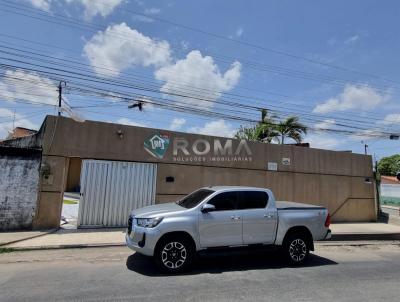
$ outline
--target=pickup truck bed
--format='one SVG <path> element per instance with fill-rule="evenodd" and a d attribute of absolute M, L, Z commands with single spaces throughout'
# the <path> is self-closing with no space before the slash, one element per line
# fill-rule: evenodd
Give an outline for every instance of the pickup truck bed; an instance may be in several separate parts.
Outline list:
<path fill-rule="evenodd" d="M 311 209 L 318 210 L 323 210 L 326 208 L 319 206 L 301 203 L 294 202 L 288 201 L 276 201 L 276 208 L 279 210 L 303 210 L 308 209 L 313 210 Z"/>

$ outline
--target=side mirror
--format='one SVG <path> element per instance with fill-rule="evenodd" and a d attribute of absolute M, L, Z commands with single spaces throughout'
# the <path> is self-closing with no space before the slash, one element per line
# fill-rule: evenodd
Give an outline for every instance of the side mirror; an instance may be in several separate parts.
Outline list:
<path fill-rule="evenodd" d="M 202 213 L 206 213 L 211 212 L 216 210 L 214 209 L 216 209 L 214 205 L 210 204 L 209 205 L 208 203 L 204 205 L 201 210 Z"/>

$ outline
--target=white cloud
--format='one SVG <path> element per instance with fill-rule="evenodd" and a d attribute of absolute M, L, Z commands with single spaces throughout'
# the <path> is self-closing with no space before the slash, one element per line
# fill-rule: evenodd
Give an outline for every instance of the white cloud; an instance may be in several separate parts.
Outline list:
<path fill-rule="evenodd" d="M 186 119 L 182 118 L 174 118 L 171 123 L 170 128 L 172 130 L 177 130 L 181 129 L 184 124 L 186 123 Z"/>
<path fill-rule="evenodd" d="M 50 7 L 52 0 L 28 0 L 31 4 L 33 6 L 39 9 L 44 10 L 48 12 L 50 11 Z"/>
<path fill-rule="evenodd" d="M 187 129 L 187 132 L 192 133 L 207 135 L 226 137 L 233 137 L 237 130 L 230 124 L 221 119 L 218 120 L 205 123 L 205 125 L 201 127 L 198 126 Z"/>
<path fill-rule="evenodd" d="M 236 37 L 241 37 L 244 31 L 245 30 L 241 27 L 237 29 L 235 33 Z"/>
<path fill-rule="evenodd" d="M 350 37 L 347 39 L 346 39 L 344 43 L 347 44 L 347 45 L 356 43 L 360 38 L 360 36 L 359 35 L 355 35 L 351 37 Z"/>
<path fill-rule="evenodd" d="M 148 8 L 144 10 L 145 14 L 155 15 L 160 13 L 161 10 L 159 8 L 151 7 L 153 8 Z"/>
<path fill-rule="evenodd" d="M 104 31 L 96 33 L 84 46 L 84 53 L 88 58 L 96 73 L 101 75 L 110 77 L 117 76 L 122 70 L 135 65 L 148 66 L 162 66 L 170 62 L 171 58 L 171 53 L 169 43 L 165 41 L 158 41 L 142 34 L 136 30 L 131 28 L 124 23 L 110 26 Z"/>
<path fill-rule="evenodd" d="M 304 141 L 310 143 L 310 147 L 312 148 L 325 149 L 330 150 L 335 149 L 341 145 L 344 142 L 343 139 L 340 140 L 331 135 L 319 133 L 314 133 L 316 134 L 311 134 L 307 135 Z"/>
<path fill-rule="evenodd" d="M 84 6 L 85 9 L 84 14 L 86 20 L 90 20 L 97 15 L 102 15 L 100 16 L 105 17 L 112 13 L 116 7 L 117 7 L 124 1 L 122 0 L 66 0 L 67 3 L 79 3 Z"/>
<path fill-rule="evenodd" d="M 11 133 L 13 129 L 13 125 L 14 113 L 13 111 L 6 108 L 0 108 L 0 117 L 2 122 L 0 124 L 0 138 L 5 138 Z M 34 123 L 29 120 L 23 115 L 16 113 L 15 116 L 15 127 L 23 127 L 36 130 L 40 127 L 38 125 Z"/>
<path fill-rule="evenodd" d="M 317 105 L 313 110 L 314 113 L 318 113 L 322 114 L 337 111 L 344 111 L 353 109 L 368 110 L 372 109 L 388 100 L 389 96 L 379 93 L 374 89 L 368 86 L 346 85 L 342 93 L 341 93 L 335 97 L 329 99 L 322 103 Z"/>
<path fill-rule="evenodd" d="M 43 77 L 36 73 L 32 72 L 31 73 L 20 70 L 7 70 L 4 75 L 0 79 L 0 97 L 5 100 L 12 102 L 16 99 L 28 101 L 34 103 L 45 103 L 53 105 L 57 105 L 58 94 L 57 89 L 57 84 L 47 78 Z"/>
<path fill-rule="evenodd" d="M 208 56 L 203 57 L 200 51 L 194 50 L 189 53 L 185 59 L 179 60 L 174 64 L 162 67 L 155 72 L 155 78 L 166 82 L 161 88 L 161 92 L 166 93 L 176 93 L 178 94 L 183 92 L 187 95 L 194 97 L 201 97 L 209 100 L 212 102 L 202 102 L 198 100 L 181 97 L 173 97 L 177 100 L 194 105 L 200 105 L 205 108 L 209 108 L 213 106 L 213 102 L 220 97 L 222 92 L 229 91 L 235 87 L 239 80 L 241 72 L 241 64 L 236 60 L 225 73 L 221 74 L 219 68 L 214 62 L 212 57 Z M 176 83 L 182 83 L 196 88 L 191 88 L 193 92 L 189 92 L 184 88 L 179 88 Z"/>
<path fill-rule="evenodd" d="M 117 122 L 115 123 L 120 124 L 132 126 L 145 127 L 147 127 L 144 123 L 136 122 L 128 118 L 121 118 L 115 121 Z"/>
<path fill-rule="evenodd" d="M 395 125 L 400 124 L 400 113 L 393 113 L 385 116 L 385 117 L 382 121 L 378 121 L 378 124 L 389 125 Z"/>

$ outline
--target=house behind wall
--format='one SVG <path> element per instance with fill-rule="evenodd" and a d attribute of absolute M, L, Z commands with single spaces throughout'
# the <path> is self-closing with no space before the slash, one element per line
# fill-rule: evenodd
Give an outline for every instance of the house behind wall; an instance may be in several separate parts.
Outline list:
<path fill-rule="evenodd" d="M 61 210 L 63 192 L 77 186 L 81 160 L 90 159 L 98 160 L 152 163 L 157 164 L 156 203 L 160 203 L 175 200 L 200 187 L 212 185 L 243 185 L 272 188 L 278 200 L 290 200 L 325 205 L 333 215 L 333 221 L 376 221 L 377 208 L 375 199 L 374 178 L 371 157 L 365 155 L 316 149 L 286 145 L 278 145 L 247 142 L 251 154 L 251 160 L 243 161 L 217 161 L 206 155 L 200 160 L 191 160 L 193 153 L 192 147 L 198 140 L 210 142 L 212 152 L 216 140 L 224 147 L 228 143 L 228 139 L 209 136 L 191 134 L 92 121 L 81 123 L 62 117 L 47 116 L 38 135 L 43 152 L 42 162 L 50 167 L 50 178 L 41 181 L 40 208 L 35 219 L 35 227 L 58 227 Z M 166 154 L 154 156 L 145 150 L 143 143 L 156 135 L 167 135 Z M 181 151 L 175 154 L 173 146 L 177 140 L 185 140 L 188 144 L 188 156 Z M 237 149 L 241 141 L 231 140 L 233 150 Z M 269 169 L 270 164 L 276 168 Z"/>

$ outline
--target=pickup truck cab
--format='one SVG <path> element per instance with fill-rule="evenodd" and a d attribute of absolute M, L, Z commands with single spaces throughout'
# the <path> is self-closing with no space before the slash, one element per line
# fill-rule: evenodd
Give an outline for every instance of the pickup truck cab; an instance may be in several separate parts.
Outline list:
<path fill-rule="evenodd" d="M 171 272 L 179 272 L 189 268 L 197 251 L 220 247 L 231 247 L 255 245 L 272 245 L 281 247 L 291 264 L 301 264 L 306 261 L 310 250 L 314 250 L 314 240 L 330 239 L 331 233 L 329 229 L 330 217 L 327 209 L 323 207 L 299 203 L 282 201 L 276 201 L 272 191 L 268 189 L 249 187 L 225 187 L 206 187 L 197 190 L 176 202 L 155 205 L 133 210 L 129 217 L 126 238 L 127 246 L 137 252 L 150 256 L 154 256 L 161 269 Z"/>

